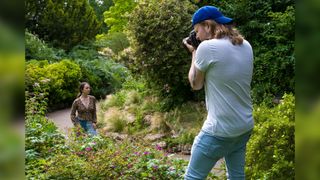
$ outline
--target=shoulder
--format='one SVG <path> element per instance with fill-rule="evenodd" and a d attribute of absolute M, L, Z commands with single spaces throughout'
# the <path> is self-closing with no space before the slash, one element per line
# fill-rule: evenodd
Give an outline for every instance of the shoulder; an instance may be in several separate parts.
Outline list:
<path fill-rule="evenodd" d="M 210 40 L 204 40 L 206 41 L 202 41 L 198 47 L 197 49 L 197 53 L 201 53 L 199 54 L 203 53 L 207 53 L 205 52 L 208 51 L 210 48 L 211 44 Z"/>
<path fill-rule="evenodd" d="M 80 101 L 80 98 L 76 98 L 73 102 L 72 106 L 74 107 L 78 105 Z"/>
<path fill-rule="evenodd" d="M 96 98 L 94 96 L 90 95 L 88 95 L 91 100 L 96 100 Z"/>
<path fill-rule="evenodd" d="M 200 49 L 201 47 L 201 49 L 211 45 L 213 41 L 211 40 L 205 40 L 201 42 L 198 48 Z"/>
<path fill-rule="evenodd" d="M 208 56 L 206 55 L 211 54 L 213 53 L 219 49 L 221 45 L 219 44 L 221 44 L 220 40 L 216 39 L 209 39 L 211 40 L 206 40 L 202 41 L 197 49 L 197 54 L 201 56 Z"/>
<path fill-rule="evenodd" d="M 80 97 L 76 98 L 73 102 L 74 103 L 76 103 L 80 101 Z"/>
<path fill-rule="evenodd" d="M 227 39 L 211 39 L 209 40 L 205 40 L 202 42 L 200 44 L 198 48 L 204 50 L 202 49 L 207 49 L 211 50 L 215 48 L 217 48 L 221 46 L 225 46 L 226 44 L 230 44 L 229 40 Z"/>
<path fill-rule="evenodd" d="M 244 38 L 243 43 L 243 45 L 247 46 L 251 48 L 252 48 L 251 44 L 246 40 Z"/>

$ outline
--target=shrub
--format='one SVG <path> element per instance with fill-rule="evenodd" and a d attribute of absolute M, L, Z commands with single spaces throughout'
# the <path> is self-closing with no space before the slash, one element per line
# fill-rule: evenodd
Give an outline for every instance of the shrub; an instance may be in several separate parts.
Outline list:
<path fill-rule="evenodd" d="M 47 92 L 48 88 L 46 83 L 41 82 L 34 84 L 34 89 L 33 93 L 26 92 L 26 118 L 25 130 L 26 128 L 25 137 L 25 165 L 26 177 L 29 179 L 35 178 L 36 179 L 43 179 L 43 173 L 48 162 L 48 159 L 56 154 L 66 150 L 64 145 L 65 145 L 64 137 L 58 132 L 57 128 L 52 121 L 48 120 L 45 116 L 46 111 L 47 107 L 47 97 L 48 93 Z"/>
<path fill-rule="evenodd" d="M 125 105 L 137 104 L 141 102 L 142 101 L 141 96 L 137 91 L 131 90 L 133 91 L 129 91 L 127 95 L 126 102 L 125 100 Z"/>
<path fill-rule="evenodd" d="M 26 10 L 25 17 L 25 26 L 32 32 L 36 32 L 40 38 L 51 43 L 54 47 L 60 47 L 66 50 L 70 50 L 74 46 L 85 42 L 94 39 L 95 35 L 99 32 L 101 25 L 93 9 L 87 0 L 69 1 L 65 0 L 57 1 L 42 1 L 40 2 L 32 0 L 27 0 L 25 3 Z"/>
<path fill-rule="evenodd" d="M 95 43 L 97 46 L 104 47 L 108 47 L 116 54 L 129 46 L 129 43 L 127 38 L 125 34 L 121 32 L 112 32 L 114 33 L 109 33 L 105 35 L 98 35 Z"/>
<path fill-rule="evenodd" d="M 85 46 L 83 45 L 78 45 L 72 49 L 72 50 L 69 54 L 70 58 L 74 59 L 80 66 L 83 75 L 80 80 L 89 82 L 93 89 L 91 93 L 98 98 L 105 98 L 106 95 L 111 93 L 120 88 L 121 88 L 122 84 L 126 79 L 129 73 L 126 68 L 122 65 L 113 61 L 110 57 L 103 56 L 98 53 L 94 46 L 90 45 Z"/>
<path fill-rule="evenodd" d="M 169 0 L 157 1 L 151 0 L 146 2 L 140 2 L 130 15 L 127 32 L 133 53 L 135 57 L 133 64 L 129 65 L 129 69 L 142 74 L 146 78 L 148 85 L 161 93 L 163 97 L 167 97 L 164 103 L 164 108 L 167 107 L 173 106 L 182 102 L 186 99 L 190 99 L 192 96 L 188 82 L 187 77 L 188 70 L 190 66 L 190 62 L 191 56 L 184 50 L 181 42 L 183 38 L 189 35 L 191 14 L 194 12 L 195 8 L 188 0 L 177 1 Z"/>
<path fill-rule="evenodd" d="M 186 168 L 187 162 L 181 159 L 174 159 L 157 147 L 145 145 L 138 140 L 131 142 L 129 141 L 117 142 L 101 135 L 96 137 L 86 138 L 77 138 L 74 143 L 70 144 L 70 151 L 65 152 L 65 154 L 57 154 L 46 166 L 47 170 L 45 175 L 47 179 L 79 179 L 81 174 L 81 179 L 166 179 L 182 179 Z"/>
<path fill-rule="evenodd" d="M 44 41 L 40 39 L 35 35 L 31 33 L 26 30 L 25 33 L 25 56 L 26 60 L 36 59 L 39 60 L 48 60 L 53 62 L 58 60 L 60 58 L 56 52 L 54 48 L 49 47 Z M 59 50 L 61 51 L 59 52 L 63 54 L 63 50 Z"/>
<path fill-rule="evenodd" d="M 109 113 L 109 116 L 105 120 L 109 126 L 109 131 L 118 132 L 122 132 L 126 126 L 127 122 L 126 117 L 119 111 L 115 109 L 113 111 Z"/>
<path fill-rule="evenodd" d="M 294 179 L 295 176 L 294 171 L 294 159 L 295 147 L 294 134 L 295 130 L 294 119 L 294 97 L 291 95 L 284 95 L 284 99 L 282 103 L 270 110 L 262 105 L 262 107 L 256 107 L 254 111 L 254 116 L 256 123 L 252 136 L 247 146 L 247 163 L 246 172 L 248 176 L 248 179 Z"/>
<path fill-rule="evenodd" d="M 34 60 L 27 62 L 26 66 L 25 77 L 25 82 L 26 90 L 30 92 L 35 91 L 33 86 L 36 82 L 43 81 L 48 81 L 48 94 L 49 92 L 48 101 L 48 107 L 52 109 L 64 107 L 71 104 L 75 97 L 78 91 L 77 89 L 79 85 L 79 80 L 82 76 L 79 65 L 69 60 L 66 59 L 56 63 L 50 64 L 46 60 L 42 61 L 38 61 Z"/>
<path fill-rule="evenodd" d="M 109 96 L 108 97 L 105 102 L 103 102 L 102 106 L 105 110 L 112 106 L 121 107 L 123 106 L 126 100 L 126 92 L 128 91 L 122 90 L 120 92 L 119 90 L 116 94 Z"/>

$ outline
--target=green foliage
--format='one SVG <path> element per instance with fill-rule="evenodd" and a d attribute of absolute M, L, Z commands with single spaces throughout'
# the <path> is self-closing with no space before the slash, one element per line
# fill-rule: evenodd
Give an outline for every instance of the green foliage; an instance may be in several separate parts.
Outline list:
<path fill-rule="evenodd" d="M 55 109 L 65 107 L 71 104 L 75 97 L 78 91 L 79 81 L 86 81 L 90 83 L 93 88 L 91 94 L 100 99 L 120 88 L 128 75 L 128 72 L 126 68 L 120 64 L 116 63 L 109 58 L 98 53 L 93 45 L 82 46 L 84 45 L 78 45 L 73 48 L 71 52 L 63 56 L 74 60 L 62 60 L 51 64 L 45 60 L 40 61 L 38 60 L 32 60 L 27 62 L 25 76 L 26 86 L 26 90 L 32 92 L 32 86 L 36 81 L 49 80 L 49 108 Z M 50 55 L 43 54 L 43 59 Z"/>
<path fill-rule="evenodd" d="M 108 32 L 110 33 L 106 34 L 97 35 L 95 44 L 98 46 L 100 46 L 102 48 L 108 47 L 116 54 L 129 46 L 129 43 L 127 38 L 125 34 L 121 32 Z"/>
<path fill-rule="evenodd" d="M 98 20 L 94 11 L 87 0 L 66 0 L 54 1 L 50 0 L 46 1 L 30 0 L 25 1 L 26 8 L 25 23 L 26 27 L 32 32 L 34 32 L 39 35 L 40 39 L 50 42 L 54 47 L 59 47 L 64 49 L 69 50 L 77 44 L 86 42 L 93 39 L 100 29 L 101 24 Z"/>
<path fill-rule="evenodd" d="M 80 65 L 82 73 L 82 77 L 80 77 L 80 81 L 86 81 L 90 83 L 93 89 L 91 93 L 98 98 L 105 98 L 106 95 L 113 92 L 118 89 L 121 88 L 122 84 L 126 79 L 129 73 L 125 67 L 120 64 L 116 63 L 111 59 L 107 57 L 100 55 L 94 47 L 88 46 L 84 46 L 80 45 L 73 48 L 69 55 L 73 59 Z"/>
<path fill-rule="evenodd" d="M 151 0 L 149 1 L 139 3 L 131 14 L 127 28 L 128 28 L 128 35 L 131 47 L 133 51 L 134 57 L 132 64 L 129 64 L 129 68 L 134 72 L 138 72 L 142 74 L 147 81 L 149 86 L 161 92 L 162 96 L 165 97 L 163 101 L 164 108 L 173 106 L 182 102 L 186 99 L 190 99 L 192 96 L 188 82 L 187 75 L 190 64 L 190 57 L 184 49 L 181 43 L 182 39 L 189 34 L 190 28 L 190 23 L 191 15 L 196 8 L 187 1 L 175 1 L 171 0 L 155 1 Z"/>
<path fill-rule="evenodd" d="M 320 173 L 318 170 L 320 159 L 319 149 L 320 145 L 319 141 L 320 137 L 319 128 L 320 123 L 319 119 L 320 115 L 320 100 L 316 99 L 314 104 L 309 104 L 308 109 L 303 109 L 300 107 L 298 105 L 301 106 L 301 102 L 299 98 L 298 103 L 296 110 L 296 118 L 295 141 L 296 145 L 295 158 L 296 163 L 295 166 L 296 179 L 308 179 L 312 180 L 320 178 Z"/>
<path fill-rule="evenodd" d="M 43 60 L 56 61 L 60 58 L 59 57 L 56 51 L 52 48 L 47 45 L 44 41 L 40 39 L 35 35 L 31 33 L 26 30 L 25 33 L 25 56 L 26 60 L 36 59 L 39 60 Z"/>
<path fill-rule="evenodd" d="M 172 159 L 162 151 L 156 147 L 152 147 L 142 144 L 138 140 L 133 142 L 125 141 L 116 143 L 112 140 L 106 137 L 101 136 L 81 138 L 83 137 L 71 137 L 74 142 L 69 145 L 70 150 L 60 154 L 58 154 L 47 164 L 46 178 L 51 179 L 105 179 L 106 177 L 109 179 L 182 179 L 187 163 L 180 159 Z"/>
<path fill-rule="evenodd" d="M 107 109 L 107 108 L 116 106 L 117 107 L 122 107 L 124 105 L 126 97 L 126 91 L 118 91 L 116 94 L 107 99 L 103 105 L 103 109 Z"/>
<path fill-rule="evenodd" d="M 241 24 L 240 29 L 251 43 L 255 52 L 254 71 L 252 85 L 253 98 L 255 103 L 261 103 L 265 97 L 271 96 L 281 97 L 286 92 L 290 92 L 294 93 L 294 68 L 295 64 L 294 49 L 295 16 L 294 1 L 277 1 L 272 3 L 265 1 L 251 1 L 244 3 L 238 5 L 236 12 L 255 12 L 253 13 L 244 13 L 240 14 L 233 11 L 239 22 L 236 24 Z"/>
<path fill-rule="evenodd" d="M 97 17 L 99 21 L 99 22 L 103 22 L 104 20 L 104 18 L 103 13 L 109 9 L 113 4 L 113 1 L 111 0 L 89 0 L 89 4 L 91 5 L 94 10 Z M 107 32 L 109 28 L 108 28 L 107 24 L 103 23 L 102 23 L 100 32 Z"/>
<path fill-rule="evenodd" d="M 125 108 L 122 106 L 126 105 L 135 104 L 140 107 L 138 108 L 141 109 L 145 109 L 145 106 L 141 104 L 143 98 L 151 92 L 146 88 L 146 82 L 142 78 L 137 80 L 138 79 L 133 78 L 132 75 L 128 75 L 125 82 L 123 82 L 122 87 L 122 89 L 111 96 L 108 97 L 105 101 L 101 103 L 101 107 L 104 111 L 111 107 L 116 107 Z M 149 105 L 154 107 L 154 104 Z"/>
<path fill-rule="evenodd" d="M 104 12 L 104 21 L 110 28 L 109 33 L 114 32 L 122 32 L 125 26 L 127 25 L 128 21 L 128 17 L 129 13 L 133 10 L 136 5 L 137 4 L 135 0 L 113 0 L 114 5 L 109 8 L 109 10 Z"/>
<path fill-rule="evenodd" d="M 165 112 L 165 117 L 170 126 L 174 132 L 176 132 L 179 136 L 175 138 L 167 138 L 166 141 L 169 148 L 170 149 L 175 147 L 178 145 L 182 146 L 187 144 L 192 145 L 195 137 L 197 135 L 201 128 L 205 119 L 207 114 L 206 111 L 204 104 L 200 103 L 191 102 L 187 102 L 166 113 Z M 175 151 L 175 149 L 171 150 Z"/>
<path fill-rule="evenodd" d="M 108 130 L 112 132 L 122 132 L 125 128 L 127 124 L 127 122 L 123 115 L 118 114 L 118 116 L 116 116 L 110 117 L 108 123 L 109 121 L 110 127 Z"/>
<path fill-rule="evenodd" d="M 47 82 L 43 82 L 39 81 L 41 82 L 35 84 L 34 88 L 32 93 L 26 92 L 26 118 L 25 130 L 26 128 L 25 137 L 25 169 L 27 178 L 43 178 L 43 175 L 41 175 L 45 170 L 45 166 L 47 163 L 48 159 L 56 154 L 66 150 L 64 145 L 65 141 L 64 137 L 58 132 L 57 128 L 52 121 L 48 120 L 45 116 L 47 105 L 48 86 Z"/>
<path fill-rule="evenodd" d="M 294 166 L 295 143 L 294 139 L 295 129 L 295 125 L 294 121 L 295 115 L 295 109 L 294 98 L 292 94 L 286 95 L 283 98 L 283 102 L 274 108 L 270 109 L 263 105 L 254 108 L 255 127 L 251 138 L 247 146 L 246 173 L 248 175 L 248 179 L 294 179 L 295 176 L 294 171 Z"/>
<path fill-rule="evenodd" d="M 260 45 L 256 50 L 255 65 L 253 79 L 253 95 L 255 102 L 260 103 L 267 96 L 271 95 L 275 96 L 280 97 L 286 92 L 290 92 L 294 93 L 295 81 L 294 79 L 295 75 L 294 38 L 294 32 L 295 22 L 294 10 L 292 6 L 288 6 L 284 12 L 269 12 L 268 15 L 271 19 L 264 27 L 263 38 L 265 43 Z"/>
<path fill-rule="evenodd" d="M 33 60 L 26 63 L 25 78 L 25 86 L 26 90 L 30 92 L 34 92 L 34 85 L 40 81 L 44 82 L 48 82 L 48 94 L 49 92 L 48 101 L 48 107 L 55 109 L 55 108 L 59 108 L 64 107 L 71 104 L 75 97 L 77 93 L 77 89 L 79 85 L 79 80 L 82 76 L 80 66 L 69 60 L 62 60 L 56 63 L 50 64 L 46 60 L 40 61 Z"/>
<path fill-rule="evenodd" d="M 134 67 L 133 64 L 134 63 L 136 58 L 134 57 L 134 53 L 130 45 L 128 48 L 126 48 L 118 53 L 115 59 L 118 62 L 123 64 L 127 67 L 133 72 L 138 72 L 137 68 Z"/>
<path fill-rule="evenodd" d="M 149 90 L 146 86 L 146 82 L 142 78 L 138 80 L 130 76 L 123 85 L 123 89 L 110 96 L 108 96 L 106 100 L 101 102 L 101 109 L 103 112 L 108 111 L 108 118 L 104 119 L 107 124 L 114 124 L 113 119 L 118 120 L 119 119 L 130 119 L 134 118 L 133 123 L 129 123 L 131 129 L 130 133 L 135 134 L 143 133 L 143 131 L 148 131 L 150 130 L 158 132 L 162 131 L 165 132 L 171 131 L 176 132 L 180 136 L 174 140 L 173 144 L 192 144 L 194 136 L 201 128 L 204 118 L 205 120 L 206 112 L 203 102 L 199 103 L 189 102 L 176 107 L 173 109 L 165 112 L 162 107 L 162 101 Z M 158 124 L 156 127 L 150 126 L 153 118 L 153 123 Z"/>

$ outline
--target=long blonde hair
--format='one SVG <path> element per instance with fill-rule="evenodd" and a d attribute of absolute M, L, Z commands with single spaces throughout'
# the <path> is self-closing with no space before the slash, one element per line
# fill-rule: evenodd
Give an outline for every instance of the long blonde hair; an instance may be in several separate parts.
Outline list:
<path fill-rule="evenodd" d="M 235 45 L 241 45 L 243 42 L 244 38 L 236 28 L 231 24 L 219 24 L 213 20 L 206 20 L 200 23 L 200 24 L 204 26 L 208 25 L 209 27 L 210 25 L 211 32 L 214 38 L 216 39 L 220 39 L 226 37 L 228 37 L 234 46 Z"/>

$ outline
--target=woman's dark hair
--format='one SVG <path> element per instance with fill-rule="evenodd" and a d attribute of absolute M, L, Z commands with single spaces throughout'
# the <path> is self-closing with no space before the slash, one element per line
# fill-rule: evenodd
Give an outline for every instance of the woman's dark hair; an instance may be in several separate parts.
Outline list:
<path fill-rule="evenodd" d="M 82 94 L 82 90 L 83 92 L 84 87 L 86 84 L 90 86 L 91 85 L 87 82 L 81 82 L 79 88 L 79 92 L 77 96 L 78 97 L 80 97 Z"/>

